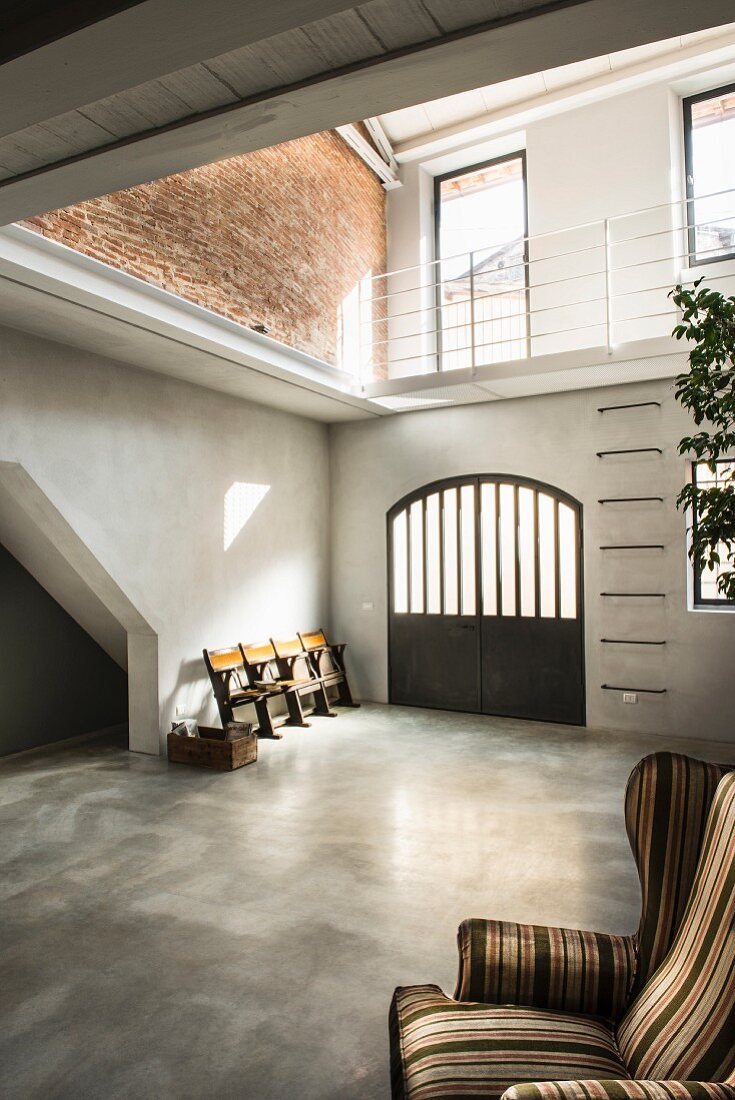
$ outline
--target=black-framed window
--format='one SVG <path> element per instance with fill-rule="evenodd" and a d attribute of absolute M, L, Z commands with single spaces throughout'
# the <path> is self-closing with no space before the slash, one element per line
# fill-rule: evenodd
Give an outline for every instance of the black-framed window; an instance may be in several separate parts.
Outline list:
<path fill-rule="evenodd" d="M 721 560 L 720 567 L 711 570 L 693 565 L 693 591 L 695 607 L 715 607 L 735 609 L 735 600 L 726 599 L 718 590 L 717 581 L 720 574 L 727 571 L 731 568 L 726 555 L 726 548 L 722 545 L 720 554 Z M 706 462 L 694 462 L 692 469 L 693 484 L 705 487 L 716 485 L 725 486 L 735 482 L 735 459 L 722 459 L 715 462 L 713 472 Z M 692 528 L 696 531 L 698 517 L 696 507 L 692 515 Z"/>
<path fill-rule="evenodd" d="M 689 263 L 697 265 L 735 258 L 735 83 L 727 86 L 707 91 L 683 100 L 688 234 L 689 238 Z"/>
<path fill-rule="evenodd" d="M 525 151 L 522 150 L 435 177 L 434 190 L 435 248 L 437 295 L 437 347 L 440 369 L 458 369 L 528 356 L 528 219 Z"/>

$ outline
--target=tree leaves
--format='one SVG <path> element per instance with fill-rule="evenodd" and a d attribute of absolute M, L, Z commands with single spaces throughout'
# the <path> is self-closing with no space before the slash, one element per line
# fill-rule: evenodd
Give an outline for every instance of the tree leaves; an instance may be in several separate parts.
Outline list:
<path fill-rule="evenodd" d="M 690 289 L 678 284 L 669 295 L 682 313 L 681 322 L 674 327 L 672 334 L 677 340 L 685 339 L 693 345 L 689 352 L 689 371 L 675 378 L 675 396 L 682 406 L 689 410 L 696 425 L 706 425 L 702 430 L 681 440 L 678 449 L 680 454 L 691 454 L 714 473 L 717 460 L 735 453 L 735 296 L 726 297 L 717 291 L 704 287 L 700 277 Z M 735 493 L 734 464 L 728 477 L 720 476 L 716 485 L 693 483 L 684 486 L 677 498 L 677 508 L 691 510 L 695 517 L 689 554 L 696 568 L 714 571 L 723 564 L 722 555 L 730 568 L 721 572 L 718 578 L 718 589 L 724 598 L 735 599 Z"/>

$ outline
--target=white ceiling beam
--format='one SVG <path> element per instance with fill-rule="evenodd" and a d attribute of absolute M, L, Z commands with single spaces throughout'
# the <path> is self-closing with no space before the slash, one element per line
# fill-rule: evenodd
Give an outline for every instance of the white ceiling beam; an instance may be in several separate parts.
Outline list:
<path fill-rule="evenodd" d="M 180 124 L 153 131 L 86 156 L 0 184 L 0 225 L 181 171 L 394 110 L 488 84 L 489 74 L 499 81 L 725 23 L 732 19 L 732 0 L 702 0 L 695 6 L 687 0 L 585 0 L 574 5 L 551 8 L 530 18 L 503 23 L 478 33 L 451 37 L 439 43 L 377 59 L 286 89 L 281 89 Z"/>
<path fill-rule="evenodd" d="M 392 167 L 359 131 L 353 123 L 336 127 L 336 131 L 343 139 L 360 157 L 363 161 L 381 180 L 386 188 L 391 189 L 400 185 L 397 168 Z"/>
<path fill-rule="evenodd" d="M 186 67 L 353 7 L 354 0 L 258 0 L 206 0 L 147 0 L 0 66 L 0 137 Z"/>
<path fill-rule="evenodd" d="M 377 117 L 372 117 L 364 120 L 364 123 L 373 141 L 388 165 L 397 173 L 398 171 L 398 163 L 395 158 L 393 146 L 380 121 Z"/>

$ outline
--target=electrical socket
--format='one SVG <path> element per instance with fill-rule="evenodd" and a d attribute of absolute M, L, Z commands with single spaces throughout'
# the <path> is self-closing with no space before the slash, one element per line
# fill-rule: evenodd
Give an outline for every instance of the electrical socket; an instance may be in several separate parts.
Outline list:
<path fill-rule="evenodd" d="M 366 599 L 362 601 L 362 611 L 374 611 L 374 601 Z"/>
<path fill-rule="evenodd" d="M 184 718 L 188 716 L 188 708 L 183 705 L 177 705 L 175 709 L 175 717 L 180 718 Z"/>
<path fill-rule="evenodd" d="M 628 704 L 636 704 L 638 701 L 638 694 L 631 692 L 623 692 L 623 703 Z"/>

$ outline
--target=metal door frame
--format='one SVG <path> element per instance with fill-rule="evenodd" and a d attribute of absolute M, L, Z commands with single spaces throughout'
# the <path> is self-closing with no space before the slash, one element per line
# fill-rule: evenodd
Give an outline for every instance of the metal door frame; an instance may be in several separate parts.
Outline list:
<path fill-rule="evenodd" d="M 542 492 L 570 506 L 577 516 L 578 551 L 577 584 L 577 606 L 581 640 L 582 720 L 579 726 L 586 727 L 586 626 L 585 622 L 583 508 L 582 502 L 558 486 L 523 475 L 496 472 L 454 476 L 436 480 L 409 492 L 392 505 L 386 513 L 387 561 L 387 601 L 388 699 L 392 702 L 393 684 L 390 620 L 393 613 L 393 558 L 392 521 L 402 510 L 408 510 L 413 503 L 449 488 L 459 488 L 472 484 L 475 488 L 475 581 L 476 603 L 475 618 L 479 628 L 482 618 L 482 611 L 481 504 L 480 488 L 483 483 L 510 484 Z M 482 642 L 482 631 L 478 628 L 477 661 L 478 694 L 481 694 Z M 439 615 L 444 615 L 443 550 L 443 518 L 440 539 L 441 601 L 442 609 Z M 406 614 L 426 614 L 426 597 L 427 575 L 424 544 L 424 612 Z M 410 564 L 410 536 L 406 555 Z M 425 503 L 423 537 L 426 538 Z M 539 599 L 538 576 L 536 582 L 536 599 Z M 458 591 L 458 607 L 461 607 L 461 591 Z M 503 616 L 499 600 L 497 614 Z M 458 559 L 461 555 L 461 547 L 458 540 Z M 500 549 L 496 534 L 496 553 Z M 407 597 L 410 609 L 410 584 Z M 516 559 L 516 579 L 518 576 L 518 563 Z M 538 544 L 535 557 L 538 563 Z M 538 541 L 538 525 L 535 534 Z M 410 518 L 406 524 L 410 529 Z"/>

